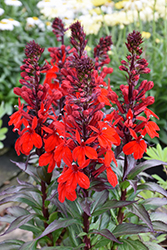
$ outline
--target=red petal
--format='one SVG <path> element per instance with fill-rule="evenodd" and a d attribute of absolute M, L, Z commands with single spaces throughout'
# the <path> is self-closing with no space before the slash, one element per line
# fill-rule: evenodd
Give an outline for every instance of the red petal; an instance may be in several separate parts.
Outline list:
<path fill-rule="evenodd" d="M 33 119 L 32 124 L 32 128 L 33 130 L 37 127 L 38 121 L 37 117 L 35 116 Z"/>
<path fill-rule="evenodd" d="M 86 146 L 85 149 L 85 154 L 88 158 L 93 159 L 97 159 L 98 156 L 96 150 L 95 149 L 88 146 Z"/>
<path fill-rule="evenodd" d="M 76 132 L 76 140 L 77 140 L 79 144 L 81 144 L 81 140 L 80 135 L 77 129 Z"/>
<path fill-rule="evenodd" d="M 106 148 L 109 144 L 105 137 L 103 135 L 99 135 L 98 138 L 99 144 L 104 148 Z"/>
<path fill-rule="evenodd" d="M 117 167 L 117 164 L 114 153 L 112 150 L 108 150 L 105 155 L 105 159 L 104 160 L 105 166 L 110 166 L 111 161 L 115 161 L 114 162 L 116 165 Z"/>
<path fill-rule="evenodd" d="M 54 150 L 54 149 L 56 146 L 61 144 L 62 143 L 62 139 L 60 138 L 59 137 L 57 134 L 53 134 L 45 140 L 45 149 L 46 151 L 50 151 Z"/>
<path fill-rule="evenodd" d="M 50 173 L 54 170 L 56 163 L 54 160 L 54 158 L 52 157 L 50 162 L 48 166 L 48 171 L 47 169 L 48 173 Z"/>
<path fill-rule="evenodd" d="M 137 135 L 133 129 L 129 128 L 129 129 L 131 136 L 135 138 L 136 140 L 138 138 Z"/>
<path fill-rule="evenodd" d="M 152 139 L 153 138 L 156 136 L 159 137 L 159 134 L 155 131 L 158 130 L 159 131 L 160 130 L 158 126 L 155 122 L 151 121 L 150 122 L 149 121 L 145 127 L 146 131 Z"/>
<path fill-rule="evenodd" d="M 84 188 L 85 189 L 89 188 L 90 184 L 89 178 L 83 173 L 79 171 L 76 173 L 76 175 L 77 181 L 80 187 Z"/>
<path fill-rule="evenodd" d="M 63 156 L 63 160 L 66 165 L 70 167 L 71 167 L 71 164 L 73 160 L 72 154 L 70 149 L 66 146 L 64 149 Z"/>
<path fill-rule="evenodd" d="M 114 187 L 118 184 L 117 176 L 116 175 L 110 167 L 108 167 L 106 171 L 107 171 L 107 178 L 110 184 Z"/>
<path fill-rule="evenodd" d="M 137 159 L 141 159 L 143 156 L 144 152 L 148 151 L 147 150 L 147 145 L 144 140 L 140 140 L 136 145 L 136 148 L 134 153 L 134 157 L 137 161 Z"/>
<path fill-rule="evenodd" d="M 42 144 L 42 140 L 40 136 L 39 134 L 38 136 L 38 134 L 34 132 L 34 133 L 31 134 L 31 138 L 33 143 L 36 148 L 41 148 L 43 143 Z"/>
<path fill-rule="evenodd" d="M 76 161 L 78 157 L 78 156 L 80 153 L 80 148 L 82 147 L 79 146 L 77 147 L 73 150 L 72 154 L 74 161 Z"/>
<path fill-rule="evenodd" d="M 132 141 L 128 142 L 125 146 L 124 144 L 123 150 L 124 154 L 129 155 L 133 153 L 134 151 L 134 147 L 136 143 L 136 141 Z"/>
<path fill-rule="evenodd" d="M 98 133 L 99 133 L 99 131 L 96 127 L 89 125 L 90 128 L 94 131 Z"/>
<path fill-rule="evenodd" d="M 93 141 L 98 137 L 94 136 L 90 138 L 88 138 L 85 142 L 85 144 L 89 144 L 93 142 Z"/>

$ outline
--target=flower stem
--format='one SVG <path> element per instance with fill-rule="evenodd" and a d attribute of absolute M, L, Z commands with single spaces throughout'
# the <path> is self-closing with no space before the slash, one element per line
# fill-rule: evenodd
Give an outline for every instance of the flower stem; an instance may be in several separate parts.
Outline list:
<path fill-rule="evenodd" d="M 120 225 L 121 224 L 122 224 L 124 217 L 124 213 L 122 207 L 120 207 L 118 213 L 117 219 Z M 126 196 L 127 190 L 125 189 L 121 189 L 121 195 L 120 199 L 121 201 L 125 201 L 126 200 Z M 123 181 L 124 179 L 124 175 L 126 172 L 128 166 L 127 155 L 125 155 L 124 168 Z"/>
<path fill-rule="evenodd" d="M 45 182 L 42 180 L 41 179 L 41 184 L 42 200 L 42 211 L 43 215 L 47 221 L 49 218 L 49 212 L 47 207 L 45 207 L 45 202 L 47 197 L 46 186 Z M 53 237 L 51 233 L 50 233 L 46 236 L 48 236 L 51 241 L 52 242 L 48 242 L 48 246 L 54 246 L 53 241 Z M 44 222 L 44 225 L 45 229 L 48 227 L 48 223 L 46 222 Z"/>
<path fill-rule="evenodd" d="M 84 226 L 83 231 L 86 233 L 90 232 L 89 231 L 89 216 L 85 211 L 83 214 L 83 224 Z M 90 239 L 86 234 L 84 237 L 84 241 L 85 245 L 84 250 L 92 249 L 90 248 L 92 247 L 91 244 Z M 85 190 L 86 197 L 88 197 L 88 192 L 89 191 Z"/>

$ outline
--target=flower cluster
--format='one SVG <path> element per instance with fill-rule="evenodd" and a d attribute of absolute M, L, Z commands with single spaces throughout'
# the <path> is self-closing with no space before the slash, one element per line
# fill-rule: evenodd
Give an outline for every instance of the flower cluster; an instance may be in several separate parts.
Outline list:
<path fill-rule="evenodd" d="M 112 42 L 111 37 L 101 38 L 98 45 L 94 49 L 94 58 L 88 57 L 85 48 L 87 43 L 86 36 L 80 23 L 77 22 L 70 26 L 71 32 L 70 42 L 73 48 L 64 45 L 64 34 L 66 30 L 61 20 L 56 18 L 53 23 L 53 31 L 58 39 L 62 43 L 60 47 L 49 48 L 51 59 L 51 64 L 47 63 L 43 66 L 39 66 L 39 60 L 44 50 L 33 41 L 27 44 L 25 51 L 26 59 L 21 67 L 23 79 L 19 80 L 24 87 L 14 89 L 14 93 L 23 98 L 27 105 L 22 105 L 19 98 L 19 104 L 18 111 L 12 115 L 9 124 L 13 124 L 18 131 L 19 137 L 16 142 L 15 147 L 18 154 L 22 153 L 26 155 L 30 156 L 33 148 L 37 149 L 35 152 L 39 157 L 39 166 L 48 166 L 48 173 L 52 172 L 55 167 L 63 168 L 58 179 L 58 189 L 59 199 L 62 203 L 66 198 L 72 201 L 77 197 L 76 190 L 81 194 L 79 191 L 89 188 L 90 182 L 96 179 L 100 180 L 99 175 L 106 170 L 108 182 L 114 187 L 118 184 L 117 177 L 111 167 L 111 163 L 117 164 L 114 152 L 112 151 L 113 146 L 117 148 L 116 152 L 121 152 L 120 147 L 126 155 L 133 154 L 135 159 L 140 159 L 145 151 L 147 146 L 143 138 L 147 132 L 151 137 L 158 136 L 156 130 L 160 129 L 155 123 L 149 120 L 151 114 L 156 116 L 146 107 L 154 102 L 153 97 L 145 97 L 145 93 L 153 87 L 153 82 L 144 81 L 137 87 L 140 74 L 149 72 L 147 60 L 140 58 L 143 49 L 140 46 L 142 42 L 140 33 L 135 31 L 128 36 L 128 41 L 126 45 L 130 53 L 127 57 L 127 61 L 122 61 L 122 65 L 120 69 L 128 73 L 128 85 L 121 85 L 120 88 L 122 92 L 123 101 L 119 101 L 117 95 L 104 80 L 107 75 L 112 73 L 113 69 L 105 66 L 110 60 L 107 53 L 110 49 Z M 103 110 L 106 105 L 110 107 L 113 102 L 118 108 L 106 115 Z M 46 73 L 44 82 L 41 84 L 40 77 L 41 73 Z M 144 112 L 146 116 L 138 116 Z"/>
<path fill-rule="evenodd" d="M 147 134 L 152 138 L 159 136 L 157 132 L 159 129 L 158 125 L 154 122 L 149 120 L 153 116 L 159 119 L 152 111 L 146 108 L 154 103 L 154 97 L 150 96 L 145 97 L 146 92 L 153 88 L 154 84 L 152 81 L 143 80 L 140 84 L 139 82 L 140 74 L 146 74 L 150 72 L 146 59 L 141 58 L 142 50 L 141 45 L 143 41 L 140 33 L 135 31 L 134 31 L 128 35 L 126 45 L 128 50 L 130 54 L 126 56 L 127 60 L 121 60 L 122 65 L 118 68 L 127 73 L 126 79 L 127 78 L 128 85 L 120 85 L 120 89 L 122 93 L 123 100 L 119 101 L 116 93 L 111 90 L 108 96 L 112 103 L 116 104 L 117 108 L 117 111 L 114 110 L 112 113 L 106 116 L 106 120 L 110 121 L 111 118 L 117 122 L 117 132 L 122 140 L 123 152 L 127 155 L 133 155 L 136 160 L 141 158 L 146 151 L 147 145 L 143 137 Z"/>

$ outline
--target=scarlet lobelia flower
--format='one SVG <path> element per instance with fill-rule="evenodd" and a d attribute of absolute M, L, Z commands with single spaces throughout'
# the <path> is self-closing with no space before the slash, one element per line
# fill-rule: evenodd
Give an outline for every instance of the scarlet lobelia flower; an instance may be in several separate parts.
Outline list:
<path fill-rule="evenodd" d="M 21 104 L 20 97 L 19 102 L 18 111 L 10 117 L 9 125 L 14 124 L 14 131 L 17 130 L 19 135 L 19 137 L 16 142 L 15 147 L 17 153 L 19 156 L 21 152 L 22 153 L 28 156 L 33 148 L 36 147 L 36 152 L 43 147 L 43 136 L 41 128 L 42 124 L 46 121 L 46 113 L 44 117 L 44 113 L 43 111 L 45 107 L 48 112 L 51 103 L 48 98 L 46 102 L 46 97 L 48 89 L 48 85 L 42 86 L 40 83 L 40 75 L 43 70 L 49 69 L 50 66 L 45 64 L 45 65 L 41 67 L 38 62 L 44 50 L 37 44 L 33 41 L 27 44 L 25 50 L 25 55 L 28 57 L 23 61 L 24 63 L 21 67 L 22 72 L 21 75 L 24 78 L 19 81 L 23 85 L 20 89 L 19 87 L 14 88 L 14 93 L 24 99 L 25 104 Z"/>
<path fill-rule="evenodd" d="M 147 60 L 140 58 L 143 50 L 139 47 L 142 42 L 141 36 L 139 32 L 134 32 L 128 36 L 128 40 L 127 47 L 130 53 L 127 57 L 127 61 L 122 61 L 122 66 L 119 68 L 127 73 L 128 86 L 120 85 L 123 99 L 119 101 L 117 94 L 112 90 L 108 81 L 108 88 L 104 78 L 114 70 L 105 66 L 110 60 L 107 53 L 112 44 L 111 37 L 102 38 L 94 51 L 94 58 L 88 57 L 85 48 L 87 42 L 85 34 L 81 25 L 78 21 L 71 26 L 71 36 L 70 41 L 73 48 L 64 45 L 64 36 L 65 30 L 62 21 L 56 18 L 53 24 L 53 28 L 58 40 L 62 43 L 60 47 L 49 48 L 51 59 L 51 66 L 48 62 L 43 66 L 39 66 L 39 60 L 44 50 L 33 41 L 26 45 L 25 53 L 27 57 L 21 67 L 23 71 L 20 75 L 24 78 L 20 80 L 23 87 L 14 89 L 15 94 L 23 98 L 26 104 L 24 106 L 19 99 L 19 105 L 18 110 L 15 114 L 11 116 L 10 124 L 13 124 L 18 131 L 19 137 L 16 143 L 15 147 L 18 154 L 22 153 L 31 157 L 31 152 L 35 147 L 35 152 L 39 157 L 39 166 L 48 166 L 48 173 L 52 172 L 56 166 L 60 169 L 60 176 L 58 179 L 58 189 L 59 199 L 62 203 L 66 198 L 72 201 L 77 197 L 76 190 L 81 194 L 78 190 L 88 189 L 91 181 L 95 179 L 106 170 L 108 182 L 114 187 L 118 184 L 117 177 L 111 167 L 113 163 L 117 166 L 115 155 L 112 149 L 113 144 L 117 148 L 116 152 L 120 152 L 123 146 L 123 151 L 126 155 L 133 154 L 135 159 L 140 159 L 146 150 L 147 144 L 143 138 L 147 132 L 151 137 L 158 136 L 156 131 L 160 129 L 153 121 L 149 121 L 151 115 L 157 118 L 155 114 L 146 107 L 154 102 L 154 98 L 149 96 L 145 98 L 145 93 L 153 87 L 153 82 L 143 81 L 138 85 L 139 79 L 141 73 L 149 73 Z M 117 106 L 117 110 L 113 110 L 111 114 L 106 115 L 102 110 L 105 105 L 111 106 L 112 103 Z M 47 73 L 44 82 L 40 83 L 40 77 L 41 73 Z M 140 115 L 144 112 L 146 117 Z"/>
<path fill-rule="evenodd" d="M 122 65 L 119 68 L 119 69 L 126 72 L 128 85 L 121 85 L 120 89 L 122 93 L 122 100 L 118 101 L 118 96 L 110 89 L 108 96 L 112 103 L 113 103 L 117 106 L 118 110 L 117 112 L 113 112 L 112 120 L 115 120 L 117 124 L 117 131 L 120 136 L 122 140 L 121 146 L 125 155 L 129 155 L 133 154 L 135 159 L 141 159 L 143 155 L 147 148 L 147 144 L 143 137 L 147 134 L 152 138 L 159 136 L 157 132 L 159 129 L 158 125 L 153 121 L 149 121 L 151 116 L 158 118 L 154 113 L 146 107 L 154 103 L 154 98 L 150 96 L 145 97 L 145 93 L 151 89 L 154 85 L 152 81 L 145 80 L 139 83 L 140 75 L 141 74 L 150 72 L 146 59 L 142 58 L 141 59 L 142 49 L 141 45 L 143 42 L 140 32 L 134 31 L 128 35 L 126 45 L 128 50 L 130 54 L 127 55 L 127 60 L 121 60 Z M 107 115 L 105 120 L 110 121 L 111 115 Z M 142 116 L 146 113 L 146 117 Z"/>
<path fill-rule="evenodd" d="M 61 116 L 49 116 L 52 121 L 49 127 L 52 129 L 44 139 L 44 144 L 45 152 L 39 158 L 39 163 L 41 166 L 49 164 L 49 159 L 53 158 L 58 167 L 64 164 L 62 173 L 58 179 L 58 187 L 59 199 L 62 203 L 65 198 L 72 200 L 76 199 L 76 192 L 77 186 L 83 189 L 89 188 L 91 179 L 106 170 L 109 182 L 115 187 L 118 183 L 116 175 L 110 166 L 111 162 L 116 162 L 112 147 L 113 144 L 120 145 L 120 139 L 115 129 L 112 125 L 103 122 L 104 113 L 100 110 L 106 105 L 111 105 L 107 97 L 108 91 L 100 86 L 106 86 L 104 79 L 108 73 L 112 73 L 113 69 L 102 66 L 110 61 L 107 52 L 112 44 L 110 36 L 103 39 L 101 39 L 95 51 L 94 58 L 89 58 L 85 50 L 87 42 L 85 34 L 80 23 L 76 22 L 70 27 L 71 31 L 71 36 L 70 41 L 74 49 L 69 49 L 62 44 L 60 48 L 49 48 L 52 57 L 51 62 L 58 70 L 53 71 L 55 75 L 52 81 L 56 80 L 57 86 L 54 88 L 55 92 L 60 91 L 63 96 L 56 102 L 61 109 Z M 59 34 L 60 30 L 63 36 L 64 29 L 61 22 L 56 19 L 55 34 Z M 47 145 L 53 138 L 52 146 L 51 151 Z M 52 171 L 54 164 L 52 160 L 53 164 L 49 165 L 48 172 Z M 49 73 L 48 69 L 44 83 L 50 83 L 47 79 Z M 59 145 L 56 142 L 58 136 L 61 141 Z M 103 166 L 103 171 L 101 171 L 100 165 Z M 105 139 L 108 143 L 103 143 Z M 98 159 L 104 159 L 103 162 Z M 61 23 L 61 27 L 57 26 Z M 62 43 L 65 39 L 61 39 Z M 54 131 L 56 131 L 56 136 Z"/>

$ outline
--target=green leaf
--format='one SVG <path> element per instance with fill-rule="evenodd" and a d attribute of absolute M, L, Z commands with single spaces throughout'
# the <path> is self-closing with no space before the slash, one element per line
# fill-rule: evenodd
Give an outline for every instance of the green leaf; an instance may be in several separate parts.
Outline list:
<path fill-rule="evenodd" d="M 118 239 L 107 229 L 104 229 L 100 230 L 95 230 L 89 234 L 98 234 L 110 240 L 118 243 L 121 244 L 119 240 L 118 242 Z"/>
<path fill-rule="evenodd" d="M 150 249 L 143 244 L 143 243 L 138 240 L 135 240 L 135 241 L 128 239 L 124 239 L 126 240 L 122 240 L 120 241 L 124 244 L 118 246 L 118 250 L 148 250 Z"/>
<path fill-rule="evenodd" d="M 37 241 L 30 241 L 32 242 L 27 242 L 22 245 L 20 249 L 19 247 L 19 250 L 36 250 L 37 248 L 36 249 L 37 245 Z"/>
<path fill-rule="evenodd" d="M 56 220 L 51 223 L 37 239 L 39 239 L 60 228 L 65 228 L 75 223 L 76 224 L 81 224 L 75 219 L 63 219 L 61 220 Z"/>
<path fill-rule="evenodd" d="M 164 250 L 167 249 L 160 246 L 160 245 L 154 242 L 144 242 L 144 243 L 148 248 L 150 250 Z"/>
<path fill-rule="evenodd" d="M 28 223 L 27 224 L 20 227 L 20 229 L 21 229 L 32 232 L 35 236 L 37 236 L 42 233 L 42 229 L 40 229 L 37 225 L 33 225 Z"/>
<path fill-rule="evenodd" d="M 147 150 L 147 155 L 150 157 L 145 157 L 145 159 L 151 159 L 149 158 L 154 159 L 160 160 L 165 162 L 167 161 L 167 157 L 166 150 L 167 152 L 167 147 L 163 149 L 162 148 L 159 143 L 158 143 L 155 149 L 154 147 L 149 147 Z M 167 166 L 167 163 L 166 164 Z"/>
<path fill-rule="evenodd" d="M 118 237 L 122 235 L 127 235 L 134 234 L 145 233 L 150 232 L 150 229 L 148 227 L 140 225 L 138 225 L 130 223 L 124 223 L 120 224 L 117 226 L 116 227 L 112 232 L 116 238 L 117 237 Z"/>
<path fill-rule="evenodd" d="M 161 221 L 154 221 L 152 222 L 154 230 L 157 231 L 167 232 L 167 224 Z"/>
<path fill-rule="evenodd" d="M 158 211 L 158 208 L 155 212 L 150 214 L 150 219 L 151 217 L 152 222 L 155 221 L 161 221 L 167 224 L 167 221 L 166 210 L 164 209 L 163 208 L 161 212 L 160 208 Z"/>
<path fill-rule="evenodd" d="M 146 161 L 145 161 L 141 163 L 131 170 L 128 176 L 128 179 L 133 179 L 141 172 L 152 167 L 153 167 L 166 164 L 164 161 L 156 160 L 148 160 Z"/>
<path fill-rule="evenodd" d="M 108 196 L 108 192 L 109 191 L 105 190 L 103 191 L 99 193 L 100 192 L 95 192 L 95 194 L 93 196 L 94 203 L 92 204 L 91 215 L 93 212 L 97 207 L 102 205 L 107 200 Z"/>
<path fill-rule="evenodd" d="M 145 190 L 149 190 L 155 192 L 157 192 L 165 196 L 166 198 L 167 196 L 167 191 L 162 188 L 162 187 L 157 184 L 152 182 L 153 183 L 147 183 L 138 185 L 137 190 L 141 190 L 141 191 Z"/>
<path fill-rule="evenodd" d="M 52 223 L 52 222 L 58 218 L 58 212 L 56 212 L 58 211 L 54 212 L 49 216 L 49 220 L 48 224 Z"/>
<path fill-rule="evenodd" d="M 11 206 L 13 207 L 8 207 L 7 209 L 7 213 L 8 213 L 16 217 L 18 217 L 22 215 L 26 215 L 30 214 L 30 212 L 24 208 L 17 206 Z"/>
<path fill-rule="evenodd" d="M 150 228 L 152 232 L 154 231 L 153 228 L 152 223 L 150 217 L 148 213 L 143 205 L 140 205 L 135 203 L 128 207 L 128 210 L 131 210 L 129 211 L 139 217 L 142 221 L 146 223 L 149 228 Z"/>
<path fill-rule="evenodd" d="M 0 136 L 6 133 L 7 133 L 8 129 L 5 127 L 4 127 L 0 129 Z"/>
<path fill-rule="evenodd" d="M 12 222 L 8 228 L 2 235 L 4 235 L 10 232 L 11 232 L 17 228 L 18 228 L 23 225 L 25 224 L 30 220 L 36 217 L 38 215 L 36 214 L 30 214 L 28 215 L 23 215 L 19 217 Z"/>
<path fill-rule="evenodd" d="M 32 208 L 36 208 L 41 209 L 41 206 L 30 196 L 24 193 L 25 194 L 19 193 L 17 194 L 15 194 L 11 196 L 9 196 L 5 198 L 0 201 L 0 205 L 3 204 L 10 202 L 21 202 L 26 204 L 32 207 Z"/>
<path fill-rule="evenodd" d="M 40 250 L 75 250 L 84 249 L 82 248 L 86 245 L 83 243 L 78 246 L 76 247 L 59 246 L 55 247 L 44 247 Z"/>
<path fill-rule="evenodd" d="M 25 243 L 24 242 L 19 240 L 6 240 L 5 242 L 1 242 L 0 245 L 0 249 L 5 250 L 19 250 L 21 245 Z"/>
<path fill-rule="evenodd" d="M 92 216 L 100 215 L 101 214 L 111 209 L 115 208 L 124 207 L 129 205 L 135 202 L 133 201 L 123 201 L 112 200 L 108 201 L 104 204 L 98 209 L 93 212 Z"/>
<path fill-rule="evenodd" d="M 81 237 L 87 235 L 87 233 L 86 232 L 82 232 L 80 233 L 79 233 L 77 237 Z"/>
<path fill-rule="evenodd" d="M 143 201 L 142 200 L 142 204 L 148 209 L 152 209 L 152 210 L 162 206 L 165 205 L 167 205 L 167 200 L 166 198 L 162 198 L 155 197 L 147 199 Z"/>
<path fill-rule="evenodd" d="M 111 242 L 109 239 L 104 239 L 106 238 L 100 240 L 96 243 L 98 244 L 95 244 L 95 248 L 93 249 L 99 249 L 101 247 L 107 246 L 108 243 Z"/>

